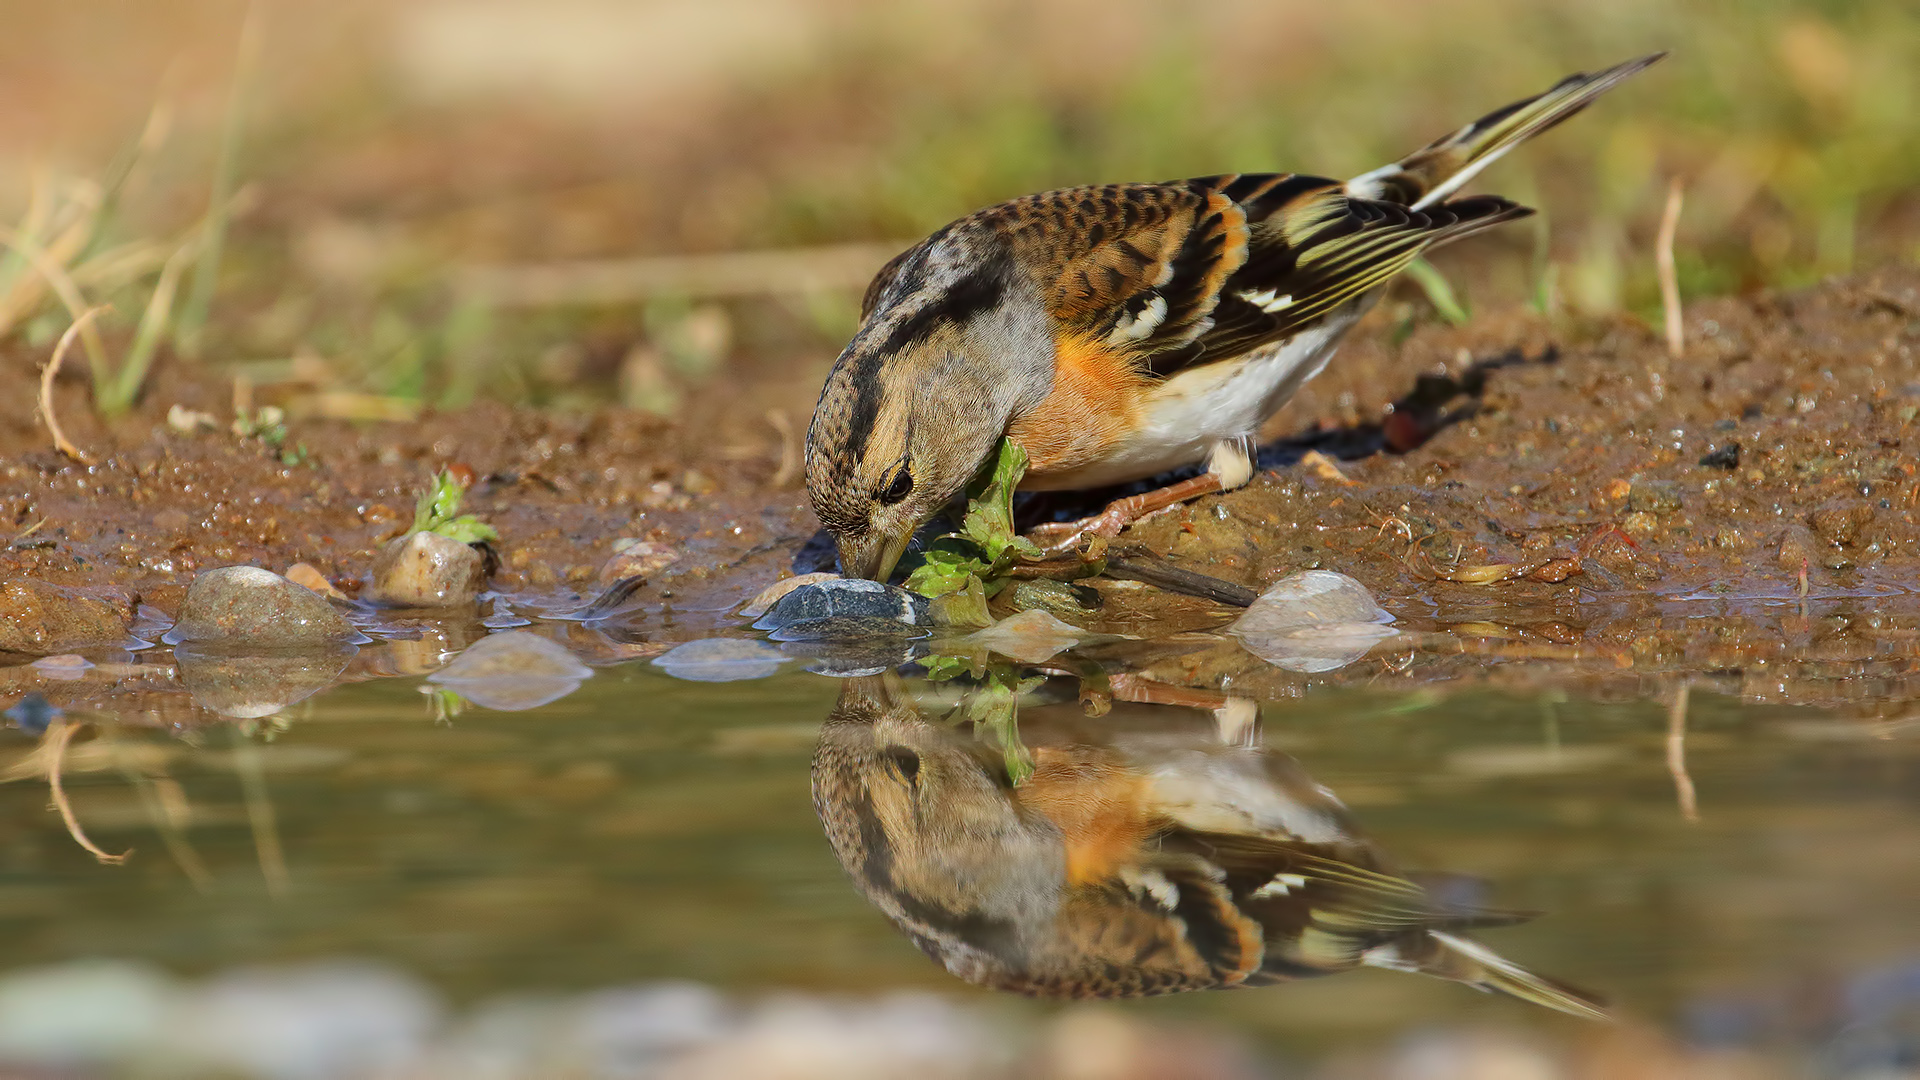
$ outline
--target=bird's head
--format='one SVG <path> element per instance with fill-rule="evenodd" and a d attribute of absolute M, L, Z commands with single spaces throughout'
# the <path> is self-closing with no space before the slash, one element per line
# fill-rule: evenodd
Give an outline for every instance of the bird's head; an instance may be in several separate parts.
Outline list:
<path fill-rule="evenodd" d="M 807 489 L 817 516 L 836 539 L 843 574 L 885 581 L 919 528 L 959 495 L 996 447 L 1015 411 L 1044 397 L 1051 384 L 1052 349 L 1046 314 L 1018 277 L 1004 241 L 993 236 L 944 230 L 894 261 L 869 290 L 867 318 L 828 376 L 807 434 Z"/>

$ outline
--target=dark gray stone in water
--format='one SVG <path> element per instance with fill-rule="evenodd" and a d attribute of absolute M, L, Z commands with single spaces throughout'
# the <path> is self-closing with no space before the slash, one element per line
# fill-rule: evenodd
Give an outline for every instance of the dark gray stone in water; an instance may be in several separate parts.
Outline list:
<path fill-rule="evenodd" d="M 715 682 L 751 680 L 773 676 L 789 658 L 775 646 L 759 640 L 718 638 L 686 642 L 653 659 L 652 663 L 670 675 L 684 680 Z"/>
<path fill-rule="evenodd" d="M 868 642 L 878 643 L 883 647 L 889 647 L 898 642 L 922 639 L 930 636 L 930 629 L 890 618 L 864 615 L 839 615 L 798 620 L 774 629 L 769 636 L 777 642 L 813 642 L 855 645 Z"/>
<path fill-rule="evenodd" d="M 883 633 L 895 637 L 924 626 L 927 619 L 928 601 L 902 589 L 863 579 L 833 579 L 802 586 L 782 597 L 770 610 L 752 625 L 758 629 L 776 631 L 776 640 L 815 640 L 830 634 L 822 629 L 808 629 L 809 637 L 780 636 L 799 624 L 861 619 L 859 632 L 865 634 Z M 892 623 L 890 628 L 878 627 L 878 623 Z M 844 636 L 835 630 L 830 636 Z"/>

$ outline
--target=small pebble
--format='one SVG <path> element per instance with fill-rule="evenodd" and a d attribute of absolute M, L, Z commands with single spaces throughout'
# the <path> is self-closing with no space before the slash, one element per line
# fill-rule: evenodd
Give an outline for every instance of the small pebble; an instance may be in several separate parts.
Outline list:
<path fill-rule="evenodd" d="M 629 538 L 622 538 L 613 542 L 614 554 L 601 566 L 596 579 L 603 584 L 634 577 L 649 578 L 680 558 L 680 553 L 668 545 Z"/>
<path fill-rule="evenodd" d="M 1739 466 L 1741 451 L 1741 444 L 1735 440 L 1713 449 L 1699 459 L 1699 466 L 1724 469 L 1730 471 L 1736 470 Z"/>
<path fill-rule="evenodd" d="M 764 678 L 778 673 L 781 664 L 791 658 L 767 642 L 750 639 L 718 638 L 686 642 L 650 661 L 672 677 L 690 681 L 709 682 L 743 681 Z"/>
<path fill-rule="evenodd" d="M 486 559 L 476 548 L 437 533 L 422 531 L 401 537 L 386 544 L 374 562 L 369 600 L 401 607 L 451 607 L 472 604 L 486 581 Z"/>
<path fill-rule="evenodd" d="M 1656 516 L 1667 516 L 1678 512 L 1682 507 L 1682 503 L 1679 486 L 1671 481 L 1636 481 L 1631 486 L 1627 500 L 1629 511 L 1644 513 Z"/>
<path fill-rule="evenodd" d="M 92 662 L 77 654 L 60 654 L 41 658 L 32 662 L 30 666 L 48 678 L 65 681 L 70 681 L 82 678 L 87 670 L 95 666 Z"/>
<path fill-rule="evenodd" d="M 284 576 L 289 580 L 331 600 L 345 601 L 349 599 L 337 588 L 316 568 L 309 563 L 299 562 L 289 567 Z"/>

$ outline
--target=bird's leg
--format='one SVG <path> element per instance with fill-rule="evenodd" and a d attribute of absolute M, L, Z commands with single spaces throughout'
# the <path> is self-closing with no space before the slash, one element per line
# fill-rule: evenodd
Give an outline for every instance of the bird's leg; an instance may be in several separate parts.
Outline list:
<path fill-rule="evenodd" d="M 1209 456 L 1209 467 L 1206 473 L 1155 490 L 1113 501 L 1100 514 L 1077 521 L 1042 525 L 1032 530 L 1031 537 L 1050 551 L 1069 550 L 1078 547 L 1083 537 L 1094 536 L 1112 539 L 1128 526 L 1162 511 L 1203 495 L 1237 489 L 1251 480 L 1253 466 L 1247 439 L 1230 439 L 1217 442 Z"/>

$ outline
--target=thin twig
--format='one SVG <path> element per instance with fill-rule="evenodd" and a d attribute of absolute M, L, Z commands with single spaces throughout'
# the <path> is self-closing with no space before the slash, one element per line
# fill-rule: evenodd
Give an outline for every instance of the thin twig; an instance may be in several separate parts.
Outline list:
<path fill-rule="evenodd" d="M 40 412 L 58 451 L 73 460 L 85 464 L 90 463 L 89 457 L 68 439 L 60 427 L 54 409 L 52 392 L 54 382 L 61 365 L 76 339 L 92 319 L 107 308 L 103 305 L 83 311 L 63 334 L 42 374 L 39 395 Z"/>
<path fill-rule="evenodd" d="M 1688 770 L 1685 754 L 1685 739 L 1690 690 L 1690 682 L 1682 681 L 1679 685 L 1669 712 L 1669 727 L 1666 745 L 1668 769 L 1672 777 L 1681 814 L 1688 823 L 1697 823 L 1699 819 L 1695 788 Z"/>
<path fill-rule="evenodd" d="M 85 835 L 64 791 L 61 775 L 64 752 L 78 727 L 65 719 L 55 721 L 49 730 L 50 752 L 47 773 L 52 800 L 61 817 L 70 836 L 84 849 L 95 856 L 100 863 L 112 865 L 122 864 L 132 852 L 132 848 L 118 855 L 111 855 L 97 846 Z"/>
<path fill-rule="evenodd" d="M 1659 281 L 1665 320 L 1665 329 L 1668 352 L 1671 358 L 1679 359 L 1684 353 L 1684 333 L 1681 304 L 1674 253 L 1674 247 L 1683 200 L 1683 186 L 1678 177 L 1671 180 L 1658 236 L 1656 255 Z"/>

